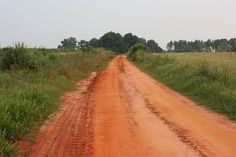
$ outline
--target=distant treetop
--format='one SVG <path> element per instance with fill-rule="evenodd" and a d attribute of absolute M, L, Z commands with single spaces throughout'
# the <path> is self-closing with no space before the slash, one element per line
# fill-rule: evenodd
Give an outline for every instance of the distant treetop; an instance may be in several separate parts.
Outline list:
<path fill-rule="evenodd" d="M 170 41 L 167 45 L 167 50 L 170 52 L 236 52 L 236 38 L 233 38 L 229 40 L 225 39 L 221 39 L 213 40 L 208 39 L 207 41 L 198 40 L 192 41 L 181 40 L 177 41 Z"/>

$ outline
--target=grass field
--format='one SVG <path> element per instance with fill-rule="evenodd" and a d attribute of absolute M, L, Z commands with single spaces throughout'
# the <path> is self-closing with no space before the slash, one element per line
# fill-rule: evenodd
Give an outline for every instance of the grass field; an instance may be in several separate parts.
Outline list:
<path fill-rule="evenodd" d="M 236 120 L 236 53 L 173 53 L 151 54 L 145 53 L 140 51 L 136 53 L 134 62 L 138 67 L 149 74 L 154 78 L 175 90 L 190 98 L 199 104 L 211 109 L 219 113 L 224 114 L 230 118 Z"/>
<path fill-rule="evenodd" d="M 32 130 L 37 129 L 38 125 L 57 109 L 58 105 L 58 98 L 66 91 L 74 89 L 74 81 L 87 77 L 92 72 L 101 69 L 106 65 L 107 61 L 111 59 L 112 55 L 110 52 L 102 49 L 94 49 L 93 52 L 84 53 L 79 51 L 71 53 L 65 53 L 60 51 L 33 49 L 27 49 L 24 48 L 20 49 L 6 50 L 5 54 L 1 51 L 0 56 L 2 70 L 0 72 L 0 156 L 11 156 L 16 155 L 16 145 L 18 140 L 28 135 Z M 18 62 L 10 65 L 10 69 L 4 69 L 11 60 L 17 61 L 17 57 L 21 59 Z M 28 57 L 23 64 L 24 57 Z M 24 54 L 19 57 L 18 54 Z M 13 55 L 15 51 L 17 55 Z M 13 59 L 10 57 L 14 56 Z M 14 52 L 10 53 L 10 51 Z"/>

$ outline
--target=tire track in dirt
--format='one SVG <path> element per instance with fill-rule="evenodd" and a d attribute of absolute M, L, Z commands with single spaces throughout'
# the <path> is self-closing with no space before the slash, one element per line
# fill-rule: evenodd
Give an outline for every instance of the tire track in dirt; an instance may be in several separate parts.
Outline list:
<path fill-rule="evenodd" d="M 186 143 L 188 145 L 193 149 L 199 153 L 202 157 L 206 157 L 206 155 L 200 150 L 198 146 L 197 146 L 190 140 L 188 138 L 185 134 L 184 136 L 184 132 L 186 132 L 186 131 L 180 128 L 169 121 L 163 116 L 161 116 L 161 114 L 156 107 L 155 109 L 154 106 L 151 104 L 150 103 L 148 99 L 146 98 L 144 98 L 146 107 L 154 114 L 160 119 L 164 122 L 163 123 L 167 125 L 172 131 L 176 133 L 176 134 L 182 142 Z"/>
<path fill-rule="evenodd" d="M 138 69 L 132 64 L 124 56 L 124 66 L 126 67 L 126 71 L 132 74 L 133 81 L 145 99 L 147 107 L 163 121 L 166 125 L 170 127 L 183 142 L 191 146 L 195 150 L 199 152 L 202 156 L 225 157 L 234 157 L 236 153 L 235 147 L 236 143 L 236 124 L 228 120 L 224 117 L 212 112 L 197 105 L 188 99 L 178 93 L 175 92 L 160 83 L 155 81 L 145 74 Z"/>
<path fill-rule="evenodd" d="M 38 134 L 36 136 L 34 140 L 27 144 L 33 146 L 26 153 L 22 153 L 21 156 L 30 156 L 39 157 L 48 156 L 52 157 L 79 156 L 93 156 L 93 123 L 92 125 L 94 108 L 91 103 L 92 99 L 92 94 L 93 86 L 96 81 L 96 73 L 93 73 L 90 77 L 90 79 L 81 81 L 77 84 L 78 87 L 76 91 L 66 93 L 61 99 L 62 104 L 58 113 L 51 117 L 41 128 Z"/>

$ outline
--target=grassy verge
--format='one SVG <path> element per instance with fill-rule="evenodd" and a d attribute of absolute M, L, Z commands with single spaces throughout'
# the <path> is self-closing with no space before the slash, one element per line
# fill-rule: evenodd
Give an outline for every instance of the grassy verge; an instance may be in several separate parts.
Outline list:
<path fill-rule="evenodd" d="M 97 49 L 86 53 L 80 52 L 68 53 L 63 53 L 51 51 L 35 49 L 36 50 L 29 50 L 22 48 L 21 50 L 17 50 L 17 55 L 14 55 L 15 50 L 5 50 L 5 54 L 0 54 L 2 69 L 0 72 L 0 156 L 13 156 L 17 154 L 15 148 L 18 140 L 28 135 L 32 130 L 34 128 L 44 120 L 58 107 L 57 102 L 59 97 L 66 91 L 74 89 L 74 81 L 87 77 L 92 72 L 103 68 L 112 57 L 111 53 L 102 49 Z M 14 63 L 10 63 L 8 67 L 9 59 L 13 56 Z M 22 57 L 28 57 L 26 61 L 22 63 Z M 18 55 L 22 53 L 22 54 L 18 63 L 17 61 Z"/>
<path fill-rule="evenodd" d="M 180 54 L 176 53 L 150 54 L 139 51 L 135 54 L 135 58 L 133 58 L 134 63 L 141 69 L 151 75 L 155 79 L 163 83 L 171 88 L 176 91 L 177 91 L 193 100 L 199 104 L 211 109 L 219 113 L 224 114 L 230 118 L 236 120 L 236 54 L 230 53 L 187 53 Z"/>

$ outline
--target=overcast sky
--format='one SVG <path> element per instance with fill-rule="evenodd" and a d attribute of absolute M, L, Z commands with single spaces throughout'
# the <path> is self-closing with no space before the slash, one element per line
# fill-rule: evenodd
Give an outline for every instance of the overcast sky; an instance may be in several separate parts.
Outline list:
<path fill-rule="evenodd" d="M 177 40 L 182 39 L 191 40 L 200 39 L 205 40 L 209 38 L 215 39 L 218 38 L 227 38 L 236 37 L 236 0 L 0 0 L 0 41 L 1 47 L 11 45 L 16 42 L 20 41 L 24 42 L 30 47 L 38 46 L 49 47 L 57 47 L 61 40 L 70 36 L 74 36 L 79 40 L 83 39 L 88 40 L 94 37 L 98 38 L 105 33 L 109 31 L 120 32 L 123 36 L 127 31 L 147 39 L 154 39 L 165 49 L 166 43 L 171 40 Z"/>

